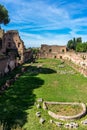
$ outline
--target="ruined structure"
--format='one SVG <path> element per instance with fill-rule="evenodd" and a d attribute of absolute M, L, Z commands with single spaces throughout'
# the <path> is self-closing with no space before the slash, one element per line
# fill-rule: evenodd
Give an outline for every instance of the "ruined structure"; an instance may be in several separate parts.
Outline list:
<path fill-rule="evenodd" d="M 49 45 L 43 44 L 42 46 L 41 44 L 40 52 L 38 57 L 41 58 L 57 58 L 69 61 L 72 63 L 73 63 L 77 66 L 78 66 L 78 71 L 86 77 L 87 77 L 87 53 L 81 53 L 73 51 L 67 51 L 66 46 L 51 45 Z M 76 69 L 74 65 L 74 67 L 77 71 L 77 68 Z"/>
<path fill-rule="evenodd" d="M 43 44 L 42 46 L 41 44 L 40 54 L 40 58 L 62 58 L 62 55 L 66 53 L 66 46 L 50 45 L 47 45 Z"/>
<path fill-rule="evenodd" d="M 17 30 L 10 30 L 6 32 L 4 30 L 0 29 L 0 75 L 5 75 L 3 74 L 9 72 L 9 71 L 14 69 L 18 64 L 21 64 L 25 62 L 29 59 L 31 58 L 32 54 L 30 50 L 27 50 L 26 52 L 26 48 L 25 48 L 23 40 L 21 39 Z"/>

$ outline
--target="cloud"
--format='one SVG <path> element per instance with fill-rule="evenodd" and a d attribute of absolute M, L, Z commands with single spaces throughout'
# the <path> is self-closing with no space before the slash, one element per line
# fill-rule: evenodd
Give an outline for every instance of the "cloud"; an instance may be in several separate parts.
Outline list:
<path fill-rule="evenodd" d="M 7 30 L 11 29 L 18 30 L 26 45 L 26 46 L 31 45 L 27 43 L 32 43 L 32 45 L 39 45 L 44 42 L 47 42 L 47 44 L 53 43 L 65 44 L 69 38 L 74 38 L 72 37 L 80 36 L 84 37 L 85 40 L 86 38 L 84 35 L 86 35 L 87 34 L 86 31 L 85 26 L 86 28 L 87 26 L 87 19 L 86 15 L 87 9 L 87 5 L 85 0 L 78 0 L 80 1 L 66 0 L 68 1 L 62 0 L 41 0 L 35 1 L 37 0 L 20 0 L 16 1 L 10 0 L 1 0 L 0 2 L 6 6 L 8 8 L 11 19 L 10 25 L 9 23 L 8 26 L 4 27 Z M 83 24 L 85 27 L 83 28 L 82 29 Z"/>

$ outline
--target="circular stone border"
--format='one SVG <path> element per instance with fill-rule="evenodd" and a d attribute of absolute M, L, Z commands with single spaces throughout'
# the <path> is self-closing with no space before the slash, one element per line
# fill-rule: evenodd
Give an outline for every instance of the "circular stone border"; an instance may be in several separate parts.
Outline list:
<path fill-rule="evenodd" d="M 48 109 L 46 104 L 50 104 L 54 105 L 52 104 L 66 105 L 76 105 L 81 106 L 83 110 L 81 110 L 83 111 L 79 113 L 79 114 L 71 116 L 64 116 L 56 114 L 53 112 L 48 110 L 48 114 L 52 117 L 56 119 L 65 120 L 73 120 L 78 119 L 86 115 L 86 105 L 84 103 L 70 102 L 52 102 L 44 101 L 43 104 L 43 109 L 46 109 L 44 110 Z"/>

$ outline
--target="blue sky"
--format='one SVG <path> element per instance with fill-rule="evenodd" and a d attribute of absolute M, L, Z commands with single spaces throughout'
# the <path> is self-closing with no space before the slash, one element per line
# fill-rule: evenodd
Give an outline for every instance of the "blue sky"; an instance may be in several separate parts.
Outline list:
<path fill-rule="evenodd" d="M 0 4 L 4 5 L 7 9 L 8 10 L 11 21 L 10 22 L 7 26 L 3 26 L 2 24 L 2 28 L 6 30 L 18 30 L 20 35 L 24 42 L 26 47 L 40 47 L 41 44 L 47 44 L 66 45 L 68 40 L 72 39 L 74 37 L 82 37 L 83 42 L 86 41 L 87 41 L 87 1 L 85 0 L 0 0 Z"/>

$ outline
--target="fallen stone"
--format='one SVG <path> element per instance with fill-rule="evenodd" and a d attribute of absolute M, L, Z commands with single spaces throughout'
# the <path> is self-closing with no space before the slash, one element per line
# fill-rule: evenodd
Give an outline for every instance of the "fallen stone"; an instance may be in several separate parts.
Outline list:
<path fill-rule="evenodd" d="M 63 124 L 62 122 L 54 122 L 56 125 L 57 126 L 61 127 Z"/>
<path fill-rule="evenodd" d="M 48 121 L 51 123 L 53 123 L 53 120 Z"/>
<path fill-rule="evenodd" d="M 11 81 L 9 80 L 7 80 L 5 84 L 8 88 L 11 84 Z"/>
<path fill-rule="evenodd" d="M 37 108 L 41 108 L 41 105 L 39 104 L 36 105 Z"/>
<path fill-rule="evenodd" d="M 39 117 L 41 117 L 41 112 L 36 112 L 36 116 Z"/>
<path fill-rule="evenodd" d="M 78 123 L 72 122 L 68 123 L 65 124 L 65 128 L 71 128 L 69 129 L 74 128 L 78 128 L 79 127 Z"/>
<path fill-rule="evenodd" d="M 84 125 L 87 125 L 87 119 L 80 122 Z"/>
<path fill-rule="evenodd" d="M 44 120 L 46 119 L 40 118 L 40 122 L 39 120 L 40 124 L 42 124 L 46 121 Z"/>
<path fill-rule="evenodd" d="M 19 78 L 20 76 L 20 74 L 16 74 L 15 79 Z"/>
<path fill-rule="evenodd" d="M 43 100 L 44 99 L 41 98 L 37 99 L 37 102 L 43 102 Z"/>
<path fill-rule="evenodd" d="M 46 110 L 48 109 L 46 104 L 47 103 L 43 102 L 43 109 Z"/>
<path fill-rule="evenodd" d="M 69 128 L 74 128 L 74 125 L 73 124 L 69 124 Z"/>
<path fill-rule="evenodd" d="M 69 123 L 66 123 L 64 126 L 65 128 L 69 128 Z"/>

